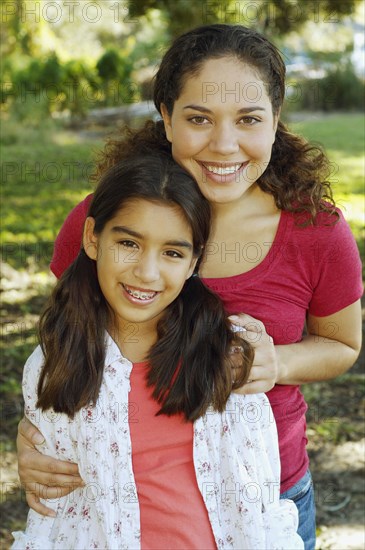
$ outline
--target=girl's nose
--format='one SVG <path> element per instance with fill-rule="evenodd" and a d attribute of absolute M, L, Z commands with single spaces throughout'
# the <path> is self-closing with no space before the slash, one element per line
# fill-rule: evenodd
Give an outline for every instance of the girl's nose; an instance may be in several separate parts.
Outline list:
<path fill-rule="evenodd" d="M 217 153 L 224 155 L 230 155 L 239 152 L 239 143 L 237 133 L 237 129 L 233 125 L 229 124 L 220 124 L 215 126 L 212 132 L 209 145 L 209 148 L 212 152 Z"/>
<path fill-rule="evenodd" d="M 137 278 L 146 283 L 151 282 L 158 280 L 160 276 L 160 272 L 158 262 L 155 257 L 151 254 L 146 253 L 139 256 L 138 260 L 135 265 L 134 269 L 134 273 Z"/>

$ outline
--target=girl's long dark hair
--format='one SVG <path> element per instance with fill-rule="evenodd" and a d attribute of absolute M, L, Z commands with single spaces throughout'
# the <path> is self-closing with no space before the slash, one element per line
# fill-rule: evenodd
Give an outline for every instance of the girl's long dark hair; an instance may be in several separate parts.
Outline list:
<path fill-rule="evenodd" d="M 185 284 L 181 293 L 167 309 L 158 324 L 158 341 L 150 350 L 147 383 L 153 387 L 153 396 L 161 406 L 160 412 L 169 415 L 182 413 L 187 420 L 194 420 L 204 414 L 210 404 L 218 411 L 222 411 L 231 391 L 246 382 L 253 359 L 253 350 L 249 344 L 232 332 L 220 299 L 202 283 L 198 276 L 192 276 Z M 40 342 L 45 359 L 38 386 L 38 407 L 65 413 L 72 417 L 79 408 L 96 402 L 102 381 L 105 357 L 105 331 L 113 328 L 113 316 L 99 286 L 95 263 L 82 248 L 77 258 L 61 277 L 40 320 L 39 329 Z M 164 152 L 145 149 L 142 153 L 133 154 L 109 167 L 102 177 L 97 187 L 87 215 L 95 219 L 95 233 L 99 235 L 107 222 L 114 217 L 119 209 L 130 200 L 138 198 L 179 207 L 192 230 L 194 256 L 200 260 L 209 235 L 211 219 L 210 206 L 197 187 L 193 179 Z M 232 345 L 241 346 L 242 367 L 232 387 L 230 350 Z"/>

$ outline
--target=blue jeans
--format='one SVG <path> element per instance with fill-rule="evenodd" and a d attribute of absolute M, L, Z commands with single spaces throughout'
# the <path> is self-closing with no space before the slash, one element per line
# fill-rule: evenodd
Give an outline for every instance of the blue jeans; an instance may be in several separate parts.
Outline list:
<path fill-rule="evenodd" d="M 304 541 L 305 550 L 314 550 L 316 541 L 315 504 L 313 484 L 311 475 L 309 469 L 304 476 L 291 488 L 282 494 L 281 494 L 280 498 L 286 498 L 294 501 L 298 509 L 299 515 L 299 522 L 298 533 Z"/>

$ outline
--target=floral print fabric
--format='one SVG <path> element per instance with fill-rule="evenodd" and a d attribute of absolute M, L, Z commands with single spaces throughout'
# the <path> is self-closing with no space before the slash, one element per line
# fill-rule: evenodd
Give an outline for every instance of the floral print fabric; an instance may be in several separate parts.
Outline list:
<path fill-rule="evenodd" d="M 85 486 L 64 497 L 45 503 L 57 512 L 57 518 L 44 517 L 30 509 L 25 532 L 15 532 L 12 550 L 25 549 L 71 549 L 140 550 L 140 522 L 138 498 L 132 466 L 132 449 L 128 421 L 128 398 L 132 363 L 123 357 L 113 340 L 107 335 L 107 353 L 102 387 L 96 405 L 81 409 L 73 419 L 50 410 L 42 411 L 36 408 L 37 384 L 43 361 L 43 354 L 38 346 L 25 365 L 23 379 L 23 393 L 25 401 L 25 414 L 40 430 L 45 438 L 44 444 L 38 447 L 42 453 L 61 459 L 78 463 Z M 276 427 L 269 403 L 264 394 L 246 396 L 232 394 L 227 403 L 226 411 L 221 414 L 212 410 L 195 422 L 193 444 L 194 460 L 197 482 L 207 509 L 218 549 L 254 550 L 273 549 L 299 550 L 305 547 L 297 532 L 297 511 L 293 502 L 279 500 L 280 469 Z"/>

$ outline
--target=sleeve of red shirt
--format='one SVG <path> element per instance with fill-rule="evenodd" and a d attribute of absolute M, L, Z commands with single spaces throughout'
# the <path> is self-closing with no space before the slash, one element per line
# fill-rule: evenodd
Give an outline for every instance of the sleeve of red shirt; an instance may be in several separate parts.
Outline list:
<path fill-rule="evenodd" d="M 341 219 L 334 225 L 329 227 L 320 228 L 314 241 L 312 261 L 317 263 L 317 279 L 314 294 L 309 309 L 310 314 L 320 317 L 331 315 L 350 305 L 359 299 L 363 293 L 361 260 L 358 248 L 354 237 L 348 224 L 345 220 L 341 211 L 337 209 Z"/>
<path fill-rule="evenodd" d="M 87 215 L 88 209 L 93 195 L 90 194 L 70 212 L 63 225 L 56 239 L 54 247 L 53 255 L 50 266 L 51 270 L 58 279 L 62 274 L 76 258 L 80 250 L 82 240 L 83 228 Z"/>

